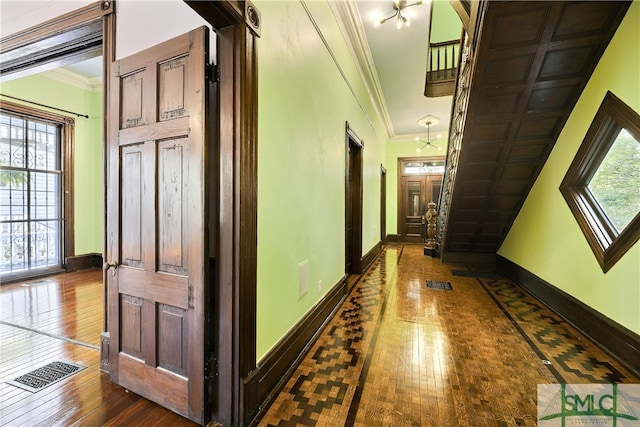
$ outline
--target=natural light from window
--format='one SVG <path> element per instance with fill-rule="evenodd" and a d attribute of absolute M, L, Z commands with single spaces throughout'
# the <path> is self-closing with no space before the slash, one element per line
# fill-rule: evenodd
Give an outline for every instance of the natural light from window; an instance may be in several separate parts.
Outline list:
<path fill-rule="evenodd" d="M 640 239 L 640 115 L 609 90 L 605 96 L 559 188 L 604 273 L 616 264 Z"/>
<path fill-rule="evenodd" d="M 619 233 L 624 230 L 640 211 L 640 143 L 633 138 L 626 130 L 622 129 L 587 186 Z"/>

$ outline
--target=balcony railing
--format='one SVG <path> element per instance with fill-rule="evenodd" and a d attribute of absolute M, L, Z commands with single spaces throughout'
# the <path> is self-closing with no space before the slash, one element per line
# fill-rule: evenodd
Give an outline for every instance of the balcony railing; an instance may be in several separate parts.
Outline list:
<path fill-rule="evenodd" d="M 425 90 L 425 96 L 432 97 L 453 95 L 455 87 L 455 81 L 457 74 L 457 66 L 460 49 L 460 40 L 452 40 L 450 41 L 430 44 L 427 68 Z"/>

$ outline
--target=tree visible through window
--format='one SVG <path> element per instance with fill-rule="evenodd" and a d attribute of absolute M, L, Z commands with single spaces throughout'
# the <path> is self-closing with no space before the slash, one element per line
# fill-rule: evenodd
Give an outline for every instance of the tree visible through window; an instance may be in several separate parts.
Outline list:
<path fill-rule="evenodd" d="M 622 129 L 589 184 L 589 188 L 615 227 L 618 233 L 622 232 L 631 222 L 640 211 L 640 143 L 633 138 L 626 129 Z"/>
<path fill-rule="evenodd" d="M 562 193 L 604 272 L 608 271 L 640 238 L 640 115 L 608 91 L 560 187 Z"/>

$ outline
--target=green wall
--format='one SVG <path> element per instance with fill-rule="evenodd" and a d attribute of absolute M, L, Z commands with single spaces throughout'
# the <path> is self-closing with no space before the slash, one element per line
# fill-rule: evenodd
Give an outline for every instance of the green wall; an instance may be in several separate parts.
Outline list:
<path fill-rule="evenodd" d="M 74 172 L 74 185 L 75 251 L 77 255 L 103 252 L 103 170 L 102 131 L 103 118 L 101 93 L 84 90 L 41 75 L 35 75 L 0 83 L 0 93 L 88 115 L 89 119 L 75 117 Z"/>
<path fill-rule="evenodd" d="M 556 145 L 528 197 L 512 228 L 500 249 L 499 254 L 519 265 L 636 333 L 640 333 L 640 243 L 637 244 L 604 275 L 558 188 L 584 137 L 607 91 L 611 91 L 636 111 L 640 112 L 640 41 L 638 30 L 640 26 L 640 2 L 634 1 L 578 102 L 560 135 Z"/>
<path fill-rule="evenodd" d="M 460 39 L 462 31 L 462 23 L 456 12 L 448 0 L 434 0 L 432 4 L 433 6 L 432 13 L 430 42 L 433 43 L 443 42 Z"/>
<path fill-rule="evenodd" d="M 261 358 L 345 275 L 345 121 L 364 140 L 363 161 L 363 255 L 380 241 L 380 165 L 384 163 L 386 135 L 342 36 L 328 2 L 255 1 L 262 15 L 262 35 L 259 40 L 258 209 L 257 359 Z M 308 293 L 299 298 L 298 264 L 308 260 Z M 323 38 L 314 27 L 313 18 Z"/>

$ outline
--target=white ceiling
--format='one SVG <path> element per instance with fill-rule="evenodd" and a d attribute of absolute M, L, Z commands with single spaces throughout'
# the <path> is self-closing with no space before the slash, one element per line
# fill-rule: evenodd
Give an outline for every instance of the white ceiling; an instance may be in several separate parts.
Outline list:
<path fill-rule="evenodd" d="M 98 56 L 90 59 L 72 64 L 65 67 L 64 68 L 69 71 L 80 75 L 88 79 L 94 79 L 102 77 L 102 56 Z"/>
<path fill-rule="evenodd" d="M 412 22 L 410 27 L 397 28 L 395 18 L 377 27 L 374 26 L 374 22 L 393 13 L 393 1 L 356 0 L 362 27 L 371 53 L 393 131 L 396 140 L 426 133 L 426 129 L 416 123 L 419 119 L 429 114 L 440 119 L 439 123 L 431 127 L 431 135 L 448 132 L 452 96 L 429 98 L 424 96 L 431 3 L 427 1 L 420 5 L 405 8 L 402 13 Z"/>

